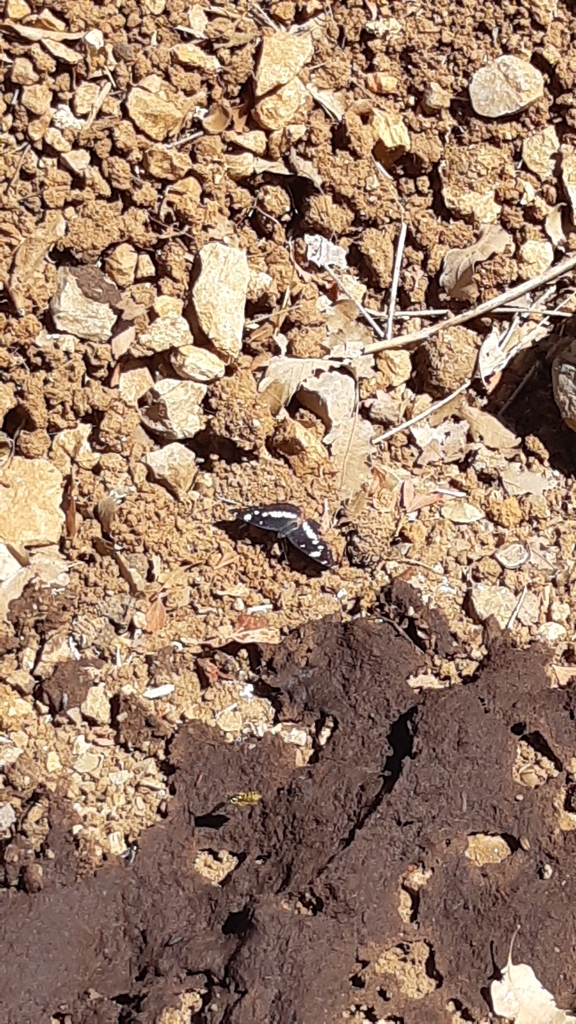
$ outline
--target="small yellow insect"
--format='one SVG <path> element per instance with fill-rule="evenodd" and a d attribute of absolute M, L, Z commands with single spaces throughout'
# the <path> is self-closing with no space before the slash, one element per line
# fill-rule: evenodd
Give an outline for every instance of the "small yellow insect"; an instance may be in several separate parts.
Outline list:
<path fill-rule="evenodd" d="M 241 792 L 229 797 L 229 803 L 231 804 L 243 806 L 248 806 L 257 804 L 261 798 L 261 794 L 255 791 L 250 791 L 248 792 Z"/>

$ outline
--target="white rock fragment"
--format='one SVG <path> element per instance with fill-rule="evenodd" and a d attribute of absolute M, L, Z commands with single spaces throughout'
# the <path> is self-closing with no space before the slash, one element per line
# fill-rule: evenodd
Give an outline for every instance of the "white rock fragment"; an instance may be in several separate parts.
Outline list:
<path fill-rule="evenodd" d="M 541 240 L 529 240 L 522 245 L 519 254 L 519 266 L 521 279 L 529 280 L 543 273 L 552 265 L 554 258 L 554 250 L 552 245 L 549 241 Z"/>
<path fill-rule="evenodd" d="M 137 407 L 140 398 L 153 386 L 154 382 L 152 375 L 147 366 L 141 366 L 137 365 L 133 367 L 129 365 L 122 370 L 118 384 L 119 393 L 126 404 L 133 407 Z"/>
<path fill-rule="evenodd" d="M 529 552 L 523 545 L 517 542 L 512 542 L 498 549 L 494 552 L 494 556 L 499 563 L 505 568 L 510 570 L 517 569 L 527 561 L 529 557 Z"/>
<path fill-rule="evenodd" d="M 156 451 L 150 452 L 144 456 L 143 461 L 150 471 L 151 476 L 154 481 L 166 487 L 178 500 L 189 491 L 197 472 L 197 468 L 194 453 L 181 443 L 173 442 Z"/>
<path fill-rule="evenodd" d="M 493 615 L 502 629 L 506 628 L 517 605 L 517 598 L 507 587 L 487 585 L 480 583 L 472 586 L 471 597 L 471 604 L 474 614 L 478 621 L 483 622 Z"/>
<path fill-rule="evenodd" d="M 539 627 L 537 631 L 537 636 L 540 641 L 545 642 L 555 642 L 562 639 L 567 636 L 567 631 L 565 627 L 559 623 L 551 622 L 546 622 Z"/>
<path fill-rule="evenodd" d="M 116 321 L 116 314 L 107 303 L 97 302 L 84 295 L 71 268 L 67 267 L 59 267 L 57 274 L 56 291 L 50 302 L 50 308 L 55 325 L 58 330 L 88 340 L 103 342 L 111 337 L 113 327 Z"/>
<path fill-rule="evenodd" d="M 524 139 L 522 150 L 522 159 L 527 168 L 544 180 L 552 175 L 554 169 L 555 157 L 559 149 L 560 144 L 554 125 L 549 125 L 545 129 L 535 132 Z"/>
<path fill-rule="evenodd" d="M 263 38 L 255 76 L 255 94 L 258 99 L 275 88 L 285 85 L 296 77 L 313 56 L 314 50 L 312 34 L 308 32 L 296 34 L 289 34 L 284 31 L 279 31 Z"/>
<path fill-rule="evenodd" d="M 465 524 L 479 521 L 484 518 L 484 514 L 478 507 L 463 499 L 457 499 L 442 507 L 442 517 L 456 524 Z"/>
<path fill-rule="evenodd" d="M 160 686 L 147 689 L 142 695 L 144 698 L 154 700 L 163 698 L 169 696 L 175 689 L 174 684 L 165 684 Z"/>
<path fill-rule="evenodd" d="M 237 358 L 241 350 L 246 298 L 250 275 L 246 253 L 242 250 L 227 246 L 219 242 L 211 242 L 204 246 L 199 253 L 200 274 L 193 287 L 192 294 L 194 306 L 199 326 L 219 354 L 227 361 Z"/>
<path fill-rule="evenodd" d="M 15 811 L 10 803 L 2 803 L 0 806 L 0 835 L 8 833 L 8 832 L 12 825 L 16 822 L 17 818 Z"/>
<path fill-rule="evenodd" d="M 165 351 L 172 348 L 179 348 L 193 345 L 193 339 L 188 322 L 184 317 L 178 314 L 172 313 L 160 316 L 150 326 L 148 331 L 139 336 L 138 344 L 143 353 L 149 355 Z"/>
<path fill-rule="evenodd" d="M 299 78 L 295 78 L 275 91 L 262 98 L 253 111 L 253 116 L 261 128 L 271 131 L 279 131 L 291 124 L 303 119 L 305 115 L 305 108 L 310 104 L 310 94 Z"/>
<path fill-rule="evenodd" d="M 179 377 L 202 383 L 206 383 L 221 378 L 225 374 L 226 365 L 217 355 L 205 349 L 192 345 L 173 350 L 169 356 L 171 365 Z"/>
<path fill-rule="evenodd" d="M 110 700 L 106 693 L 106 689 L 104 684 L 100 684 L 91 687 L 87 694 L 85 701 L 81 705 L 81 710 L 84 718 L 92 720 L 100 724 L 106 725 L 110 724 Z"/>
<path fill-rule="evenodd" d="M 64 518 L 61 508 L 63 483 L 62 476 L 57 468 L 44 459 L 30 459 L 15 457 L 2 469 L 2 485 L 0 489 L 0 541 L 20 547 L 32 547 L 58 543 Z"/>
<path fill-rule="evenodd" d="M 178 131 L 182 125 L 187 115 L 193 107 L 194 101 L 170 86 L 160 75 L 149 74 L 130 90 L 126 103 L 128 114 L 137 127 L 155 141 L 161 142 Z"/>
<path fill-rule="evenodd" d="M 544 80 L 541 72 L 527 61 L 511 55 L 505 55 L 479 69 L 472 78 L 469 88 L 471 102 L 475 113 L 483 117 L 496 118 L 520 112 L 541 98 L 544 92 Z"/>
<path fill-rule="evenodd" d="M 91 159 L 90 152 L 85 149 L 77 149 L 69 152 L 61 153 L 61 160 L 62 164 L 78 176 L 83 175 L 90 165 Z"/>
<path fill-rule="evenodd" d="M 202 428 L 203 420 L 200 405 L 206 395 L 206 387 L 195 382 L 166 379 L 157 382 L 147 393 L 147 402 L 141 413 L 142 424 L 153 432 L 161 435 L 168 440 L 182 440 L 193 437 Z"/>

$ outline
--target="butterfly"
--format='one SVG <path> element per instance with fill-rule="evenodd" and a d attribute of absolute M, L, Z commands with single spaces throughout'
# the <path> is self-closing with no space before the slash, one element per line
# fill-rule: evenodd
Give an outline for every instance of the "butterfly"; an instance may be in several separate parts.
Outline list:
<path fill-rule="evenodd" d="M 319 524 L 314 520 L 305 518 L 300 508 L 292 503 L 278 503 L 264 506 L 256 506 L 239 511 L 237 521 L 257 528 L 275 533 L 278 539 L 286 539 L 292 546 L 305 555 L 323 569 L 331 568 L 334 564 L 334 558 L 331 549 L 321 536 Z"/>

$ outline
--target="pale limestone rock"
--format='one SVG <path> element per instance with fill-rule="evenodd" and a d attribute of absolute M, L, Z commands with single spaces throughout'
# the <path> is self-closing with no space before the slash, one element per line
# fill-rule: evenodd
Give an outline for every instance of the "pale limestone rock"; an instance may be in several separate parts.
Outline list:
<path fill-rule="evenodd" d="M 263 38 L 255 75 L 255 94 L 258 99 L 280 86 L 284 86 L 295 78 L 312 57 L 314 52 L 314 45 L 311 33 L 307 32 L 296 34 L 289 34 L 283 31 L 279 31 Z"/>
<path fill-rule="evenodd" d="M 192 295 L 199 326 L 219 354 L 227 361 L 236 358 L 241 350 L 246 298 L 250 275 L 246 253 L 218 242 L 209 242 L 199 252 L 200 274 L 193 287 Z"/>
<path fill-rule="evenodd" d="M 177 61 L 186 67 L 202 70 L 206 72 L 213 73 L 217 72 L 221 66 L 216 56 L 208 54 L 200 47 L 192 42 L 178 44 L 173 47 L 171 52 L 175 57 Z"/>
<path fill-rule="evenodd" d="M 150 452 L 144 456 L 143 461 L 148 468 L 153 480 L 162 485 L 179 499 L 189 491 L 197 472 L 197 468 L 194 453 L 181 443 L 173 442 L 158 450 Z"/>
<path fill-rule="evenodd" d="M 45 115 L 50 109 L 52 97 L 52 92 L 47 84 L 36 84 L 22 88 L 21 103 L 29 112 L 37 116 Z"/>
<path fill-rule="evenodd" d="M 137 281 L 155 277 L 156 269 L 150 256 L 147 253 L 143 253 L 138 256 L 135 279 Z"/>
<path fill-rule="evenodd" d="M 15 811 L 10 803 L 0 803 L 0 836 L 4 836 L 9 834 L 9 831 L 12 825 L 16 822 L 17 818 Z"/>
<path fill-rule="evenodd" d="M 84 116 L 90 114 L 93 107 L 100 94 L 101 86 L 96 83 L 82 82 L 75 91 L 73 99 L 73 103 L 74 111 L 77 116 Z"/>
<path fill-rule="evenodd" d="M 132 367 L 128 364 L 122 371 L 118 384 L 119 392 L 124 402 L 128 405 L 137 408 L 139 399 L 153 386 L 154 382 L 152 375 L 147 366 L 137 365 Z"/>
<path fill-rule="evenodd" d="M 142 410 L 141 416 L 143 425 L 153 432 L 161 435 L 168 440 L 183 440 L 193 437 L 202 428 L 203 420 L 200 405 L 206 395 L 206 387 L 195 382 L 165 379 L 157 382 L 148 392 L 146 405 Z"/>
<path fill-rule="evenodd" d="M 105 264 L 105 271 L 120 288 L 124 288 L 129 286 L 134 282 L 136 269 L 138 260 L 138 255 L 133 246 L 127 243 L 120 243 L 106 259 Z"/>
<path fill-rule="evenodd" d="M 138 340 L 139 348 L 146 354 L 152 354 L 162 352 L 172 348 L 178 348 L 193 345 L 193 338 L 187 320 L 180 315 L 174 314 L 160 315 L 150 326 L 147 332 L 143 333 Z"/>
<path fill-rule="evenodd" d="M 257 130 L 244 132 L 230 131 L 224 133 L 224 141 L 240 148 L 251 152 L 258 156 L 262 157 L 266 153 L 267 145 L 267 138 L 264 132 Z"/>
<path fill-rule="evenodd" d="M 517 604 L 517 598 L 512 591 L 505 587 L 479 583 L 472 587 L 471 598 L 472 609 L 478 621 L 483 622 L 493 615 L 502 629 L 506 628 Z"/>
<path fill-rule="evenodd" d="M 536 132 L 524 139 L 522 150 L 522 160 L 529 170 L 538 175 L 543 180 L 551 176 L 554 170 L 555 158 L 560 146 L 559 140 L 554 126 L 550 125 L 540 131 Z"/>
<path fill-rule="evenodd" d="M 399 90 L 398 80 L 396 76 L 380 72 L 374 72 L 366 75 L 366 85 L 370 92 L 376 95 L 396 94 Z"/>
<path fill-rule="evenodd" d="M 437 82 L 431 81 L 427 85 L 422 98 L 422 107 L 426 113 L 435 113 L 440 111 L 449 109 L 452 98 L 449 92 L 443 89 Z"/>
<path fill-rule="evenodd" d="M 254 172 L 254 155 L 250 152 L 245 152 L 240 154 L 225 154 L 224 159 L 225 166 L 229 177 L 234 181 L 238 181 L 251 176 Z"/>
<path fill-rule="evenodd" d="M 64 517 L 61 507 L 63 482 L 61 472 L 45 459 L 28 459 L 16 457 L 3 468 L 0 492 L 0 540 L 5 543 L 33 547 L 59 542 Z"/>
<path fill-rule="evenodd" d="M 6 18 L 16 22 L 25 18 L 31 14 L 31 6 L 24 0 L 7 0 L 4 12 Z"/>
<path fill-rule="evenodd" d="M 0 383 L 0 427 L 6 414 L 18 404 L 15 394 L 15 384 L 11 383 Z"/>
<path fill-rule="evenodd" d="M 63 134 L 58 128 L 51 126 L 47 130 L 44 136 L 45 142 L 53 149 L 62 155 L 69 153 L 72 149 L 72 144 L 65 138 Z"/>
<path fill-rule="evenodd" d="M 81 710 L 84 718 L 92 720 L 102 725 L 109 725 L 111 712 L 110 707 L 110 700 L 106 693 L 106 689 L 104 684 L 100 684 L 91 687 L 87 694 L 85 701 L 81 705 Z"/>
<path fill-rule="evenodd" d="M 89 470 L 96 466 L 100 456 L 92 451 L 88 439 L 93 429 L 90 423 L 81 423 L 77 427 L 67 429 L 57 434 L 53 440 L 50 456 L 53 463 L 64 476 L 71 471 L 72 461 L 81 468 Z"/>
<path fill-rule="evenodd" d="M 77 149 L 61 153 L 61 163 L 75 174 L 80 175 L 84 174 L 88 167 L 90 166 L 91 158 L 89 151 L 85 149 Z"/>
<path fill-rule="evenodd" d="M 274 92 L 266 95 L 253 110 L 254 117 L 261 127 L 270 131 L 279 131 L 298 120 L 310 100 L 310 96 L 300 79 L 295 78 Z"/>
<path fill-rule="evenodd" d="M 50 308 L 55 325 L 59 331 L 72 334 L 77 337 L 103 343 L 111 337 L 113 327 L 116 321 L 116 314 L 108 304 L 95 301 L 84 295 L 72 270 L 68 267 L 59 267 L 57 275 L 56 291 L 50 302 Z"/>
<path fill-rule="evenodd" d="M 371 122 L 375 135 L 374 155 L 385 167 L 389 167 L 404 154 L 410 150 L 411 146 L 409 133 L 400 114 L 394 110 L 388 111 L 374 110 Z"/>
<path fill-rule="evenodd" d="M 130 117 L 137 127 L 155 141 L 162 142 L 168 137 L 177 133 L 189 112 L 193 109 L 194 101 L 171 87 L 160 76 L 153 74 L 147 76 L 130 90 L 126 103 L 127 109 Z"/>
<path fill-rule="evenodd" d="M 159 317 L 178 316 L 182 316 L 183 312 L 183 300 L 171 295 L 160 295 L 155 298 L 153 305 L 154 311 Z"/>
<path fill-rule="evenodd" d="M 225 364 L 217 355 L 205 349 L 193 345 L 174 350 L 170 353 L 170 361 L 173 368 L 180 378 L 206 383 L 223 377 L 225 372 Z"/>
<path fill-rule="evenodd" d="M 520 250 L 518 260 L 521 279 L 528 280 L 541 274 L 552 265 L 554 258 L 554 249 L 550 242 L 543 240 L 529 240 L 523 244 Z"/>
<path fill-rule="evenodd" d="M 16 669 L 6 677 L 6 682 L 16 690 L 23 696 L 31 696 L 36 685 L 36 681 L 30 673 L 25 669 Z"/>
<path fill-rule="evenodd" d="M 28 58 L 22 57 L 16 57 L 10 71 L 10 79 L 15 85 L 30 86 L 39 83 L 39 77 L 34 68 L 33 64 Z"/>
<path fill-rule="evenodd" d="M 143 163 L 145 168 L 151 176 L 161 180 L 176 181 L 184 177 L 192 168 L 192 163 L 189 156 L 175 148 L 154 147 L 144 154 Z"/>
<path fill-rule="evenodd" d="M 413 371 L 411 356 L 407 350 L 401 349 L 393 349 L 376 354 L 376 360 L 377 368 L 384 374 L 385 378 L 383 382 L 386 386 L 397 387 L 409 380 Z"/>
<path fill-rule="evenodd" d="M 470 83 L 469 90 L 472 107 L 477 114 L 484 117 L 497 118 L 520 112 L 541 98 L 544 92 L 544 79 L 542 73 L 527 61 L 511 55 L 504 55 L 482 67 L 474 75 Z"/>

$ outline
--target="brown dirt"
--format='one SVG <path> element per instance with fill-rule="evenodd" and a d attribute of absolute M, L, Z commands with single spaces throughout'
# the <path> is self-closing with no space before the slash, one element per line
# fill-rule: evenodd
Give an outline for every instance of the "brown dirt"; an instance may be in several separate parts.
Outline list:
<path fill-rule="evenodd" d="M 510 232 L 509 248 L 475 267 L 479 303 L 523 279 L 522 245 L 547 241 L 546 218 L 561 203 L 565 236 L 553 258 L 574 250 L 576 237 L 560 157 L 540 176 L 523 161 L 524 142 L 552 124 L 565 155 L 574 145 L 575 24 L 570 5 L 539 2 L 318 0 L 194 4 L 181 0 L 5 0 L 0 37 L 0 421 L 0 499 L 15 491 L 11 474 L 32 468 L 15 517 L 0 528 L 0 1023 L 5 1024 L 189 1024 L 196 1022 L 485 1022 L 490 1009 L 487 993 L 519 924 L 514 956 L 529 963 L 561 1007 L 575 1006 L 571 863 L 576 828 L 574 712 L 576 602 L 575 445 L 551 393 L 551 361 L 570 337 L 571 321 L 558 321 L 484 388 L 478 380 L 440 413 L 371 447 L 364 479 L 351 497 L 344 484 L 357 452 L 337 464 L 326 421 L 296 398 L 281 410 L 258 389 L 272 357 L 327 359 L 333 345 L 366 346 L 375 338 L 349 298 L 351 293 L 379 318 L 385 317 L 400 223 L 408 225 L 397 302 L 396 335 L 433 323 L 421 310 L 464 307 L 450 301 L 438 283 L 447 251 L 472 245 L 485 218 Z M 144 460 L 167 444 L 144 417 L 145 392 L 153 381 L 179 377 L 172 349 L 152 350 L 146 340 L 169 300 L 179 305 L 205 358 L 216 355 L 191 298 L 203 246 L 218 241 L 246 252 L 250 274 L 241 351 L 207 386 L 196 435 L 181 442 L 198 471 L 184 490 L 155 482 Z M 356 381 L 355 415 L 377 435 L 422 411 L 470 377 L 481 341 L 511 316 L 502 312 L 453 329 L 422 346 L 363 358 Z M 312 32 L 313 54 L 299 71 L 302 106 L 278 128 L 256 92 L 261 43 L 280 30 Z M 544 74 L 544 96 L 516 115 L 493 120 L 474 115 L 467 90 L 473 73 L 504 53 L 527 59 Z M 239 507 L 293 501 L 320 524 L 336 560 L 328 572 L 233 520 Z M 100 302 L 117 318 L 105 342 L 57 330 L 50 306 L 61 267 L 70 267 L 84 299 Z M 26 542 L 27 514 L 51 505 L 36 481 L 57 470 L 58 533 L 38 545 Z M 306 257 L 305 233 L 319 233 L 346 252 L 345 291 Z M 464 855 L 487 834 L 508 844 L 510 854 L 479 866 Z M 373 127 L 382 115 L 399 123 L 411 142 L 391 154 Z M 513 432 L 495 443 L 473 417 L 483 409 Z M 478 594 L 497 587 L 506 611 L 480 615 Z M 508 471 L 540 474 L 527 493 L 505 482 Z M 574 288 L 573 274 L 558 284 L 552 307 Z M 254 791 L 259 801 L 229 804 L 229 797 Z M 502 554 L 513 546 L 524 553 L 514 568 Z M 499 640 L 514 605 L 518 616 Z"/>

